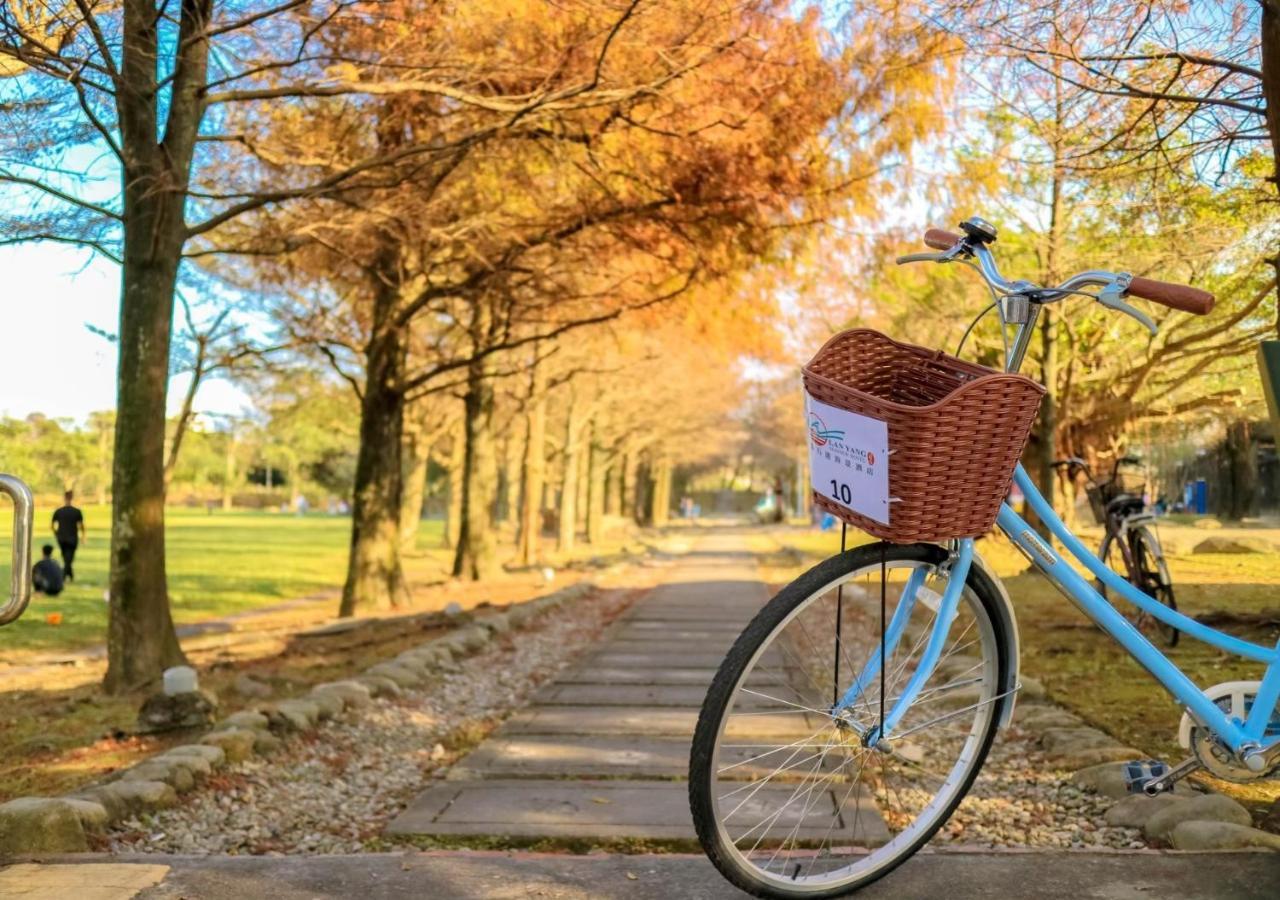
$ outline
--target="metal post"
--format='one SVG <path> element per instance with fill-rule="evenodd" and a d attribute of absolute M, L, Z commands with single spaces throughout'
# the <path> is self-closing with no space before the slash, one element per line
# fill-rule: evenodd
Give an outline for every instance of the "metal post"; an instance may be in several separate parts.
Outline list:
<path fill-rule="evenodd" d="M 12 563 L 10 596 L 0 611 L 0 626 L 10 623 L 23 614 L 30 600 L 31 590 L 31 539 L 33 528 L 34 505 L 31 491 L 21 480 L 9 475 L 0 475 L 0 492 L 9 496 L 13 502 Z"/>

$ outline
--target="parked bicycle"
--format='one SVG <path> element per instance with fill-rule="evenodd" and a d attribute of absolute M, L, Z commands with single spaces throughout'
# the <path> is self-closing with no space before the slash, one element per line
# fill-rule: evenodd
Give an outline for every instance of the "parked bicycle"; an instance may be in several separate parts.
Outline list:
<path fill-rule="evenodd" d="M 1078 473 L 1086 477 L 1086 492 L 1095 520 L 1104 527 L 1104 536 L 1097 555 L 1111 570 L 1126 572 L 1129 583 L 1158 600 L 1171 610 L 1177 609 L 1172 581 L 1155 525 L 1156 517 L 1147 507 L 1143 495 L 1146 484 L 1146 475 L 1140 460 L 1130 455 L 1116 459 L 1110 478 L 1100 482 L 1095 480 L 1090 468 L 1084 460 L 1074 457 L 1053 462 L 1054 468 L 1065 468 L 1069 479 L 1074 480 Z M 1180 634 L 1179 630 L 1138 608 L 1131 610 L 1130 619 L 1144 633 L 1157 637 L 1168 647 L 1176 647 Z M 1105 599 L 1109 599 L 1105 583 L 1097 579 L 1094 586 Z"/>
<path fill-rule="evenodd" d="M 834 897 L 863 887 L 904 862 L 943 827 L 973 784 L 998 729 L 1010 722 L 1018 689 L 1018 635 L 1013 607 L 999 579 L 974 549 L 973 531 L 944 539 L 877 543 L 845 551 L 813 567 L 779 592 L 743 631 L 717 672 L 700 712 L 691 752 L 688 789 L 699 841 L 714 864 L 737 887 L 767 897 Z M 1000 443 L 989 422 L 1026 398 L 1026 380 L 910 348 L 916 360 L 909 372 L 893 369 L 905 346 L 882 338 L 873 357 L 845 358 L 843 373 L 871 399 L 870 412 L 844 419 L 828 405 L 810 403 L 811 460 L 837 466 L 814 484 L 817 502 L 828 511 L 867 499 L 866 514 L 845 510 L 844 519 L 926 534 L 932 520 L 991 500 L 999 529 L 1061 590 L 1165 687 L 1186 711 L 1182 729 L 1191 757 L 1171 770 L 1141 766 L 1131 788 L 1156 794 L 1201 767 L 1220 778 L 1252 782 L 1280 771 L 1280 649 L 1240 639 L 1190 619 L 1113 572 L 1070 532 L 1019 465 L 1012 476 L 1034 513 L 1073 558 L 1115 598 L 1196 639 L 1263 665 L 1261 680 L 1199 688 L 1006 503 L 1009 472 L 981 471 L 1016 462 L 1026 435 Z M 963 235 L 929 229 L 924 242 L 938 252 L 910 254 L 898 262 L 965 263 L 976 268 L 993 291 L 1001 327 L 1014 326 L 1004 372 L 1020 369 L 1042 307 L 1082 294 L 1155 330 L 1155 322 L 1125 301 L 1138 296 L 1187 313 L 1206 314 L 1213 307 L 1213 295 L 1193 288 L 1108 271 L 1085 271 L 1052 288 L 1002 277 L 989 250 L 997 231 L 976 217 L 962 224 Z M 971 384 L 994 384 L 1006 393 L 963 417 L 947 417 L 935 386 L 972 398 Z M 931 465 L 918 454 L 946 441 L 966 460 L 964 466 Z M 911 413 L 929 433 L 895 445 L 894 417 Z M 855 443 L 850 429 L 865 427 L 868 435 L 887 434 L 886 446 L 864 442 L 842 456 L 830 450 Z"/>

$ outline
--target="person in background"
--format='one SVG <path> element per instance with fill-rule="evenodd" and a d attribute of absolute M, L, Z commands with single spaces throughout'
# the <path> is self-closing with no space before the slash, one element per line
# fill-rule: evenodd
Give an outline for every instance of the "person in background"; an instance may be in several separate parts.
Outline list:
<path fill-rule="evenodd" d="M 68 581 L 74 581 L 73 562 L 79 542 L 86 537 L 84 518 L 81 510 L 73 505 L 74 493 L 67 490 L 64 495 L 64 505 L 55 511 L 52 518 L 53 530 L 62 554 L 65 578 Z"/>
<path fill-rule="evenodd" d="M 44 557 L 33 566 L 33 585 L 36 590 L 50 597 L 56 596 L 62 592 L 64 585 L 64 575 L 62 567 L 53 559 L 53 545 L 45 544 L 42 549 Z"/>

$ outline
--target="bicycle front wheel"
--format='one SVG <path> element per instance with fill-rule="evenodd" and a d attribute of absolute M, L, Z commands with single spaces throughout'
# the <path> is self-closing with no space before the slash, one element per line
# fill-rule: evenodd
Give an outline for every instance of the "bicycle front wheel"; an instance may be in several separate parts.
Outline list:
<path fill-rule="evenodd" d="M 695 826 L 705 852 L 725 876 L 741 889 L 766 897 L 830 897 L 853 891 L 888 873 L 928 841 L 962 800 L 986 757 L 995 732 L 1009 660 L 995 586 L 977 566 L 969 572 L 956 616 L 945 636 L 939 662 L 886 742 L 869 748 L 858 734 L 880 717 L 881 702 L 890 710 L 922 661 L 947 583 L 939 568 L 948 553 L 933 544 L 885 547 L 883 605 L 881 544 L 854 549 L 823 562 L 783 589 L 755 618 L 734 645 L 714 679 L 699 717 L 692 748 L 689 790 Z M 882 629 L 888 633 L 882 681 L 879 663 Z M 836 704 L 846 704 L 843 717 L 831 714 Z"/>

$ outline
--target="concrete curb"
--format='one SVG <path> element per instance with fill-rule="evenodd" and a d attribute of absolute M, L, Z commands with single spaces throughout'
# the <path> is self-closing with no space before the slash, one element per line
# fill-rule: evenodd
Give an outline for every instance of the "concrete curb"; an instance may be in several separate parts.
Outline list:
<path fill-rule="evenodd" d="M 169 749 L 112 774 L 102 781 L 60 797 L 22 797 L 0 804 L 0 856 L 88 852 L 91 836 L 104 832 L 114 822 L 177 805 L 179 795 L 191 790 L 215 771 L 233 763 L 276 751 L 290 735 L 310 732 L 321 722 L 346 712 L 367 708 L 375 697 L 400 695 L 401 689 L 419 686 L 436 673 L 456 667 L 455 660 L 479 651 L 498 636 L 528 625 L 543 615 L 594 591 L 595 585 L 583 582 L 502 610 L 460 616 L 459 628 L 375 664 L 347 679 L 314 685 L 304 697 L 276 701 L 264 700 L 226 717 L 196 743 Z"/>

